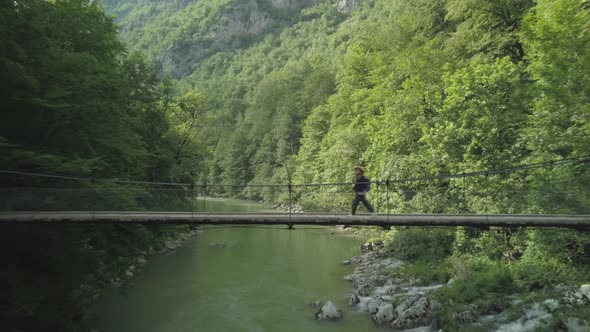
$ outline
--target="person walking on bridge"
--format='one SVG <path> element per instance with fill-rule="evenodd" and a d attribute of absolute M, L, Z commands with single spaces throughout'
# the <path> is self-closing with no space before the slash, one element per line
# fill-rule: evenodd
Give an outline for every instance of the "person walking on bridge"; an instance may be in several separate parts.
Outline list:
<path fill-rule="evenodd" d="M 354 185 L 352 190 L 355 192 L 355 196 L 352 202 L 352 209 L 351 214 L 355 216 L 358 205 L 362 202 L 366 209 L 372 214 L 374 214 L 374 209 L 368 201 L 367 202 L 366 195 L 370 188 L 370 180 L 364 176 L 364 168 L 360 166 L 355 167 L 355 172 L 356 176 Z"/>

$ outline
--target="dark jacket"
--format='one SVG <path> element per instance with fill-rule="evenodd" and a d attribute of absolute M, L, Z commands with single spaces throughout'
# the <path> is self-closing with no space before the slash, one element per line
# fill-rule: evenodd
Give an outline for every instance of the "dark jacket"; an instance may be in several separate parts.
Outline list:
<path fill-rule="evenodd" d="M 370 186 L 370 179 L 367 178 L 363 175 L 362 174 L 359 178 L 358 176 L 354 185 L 353 190 L 356 192 L 365 192 L 369 190 Z"/>

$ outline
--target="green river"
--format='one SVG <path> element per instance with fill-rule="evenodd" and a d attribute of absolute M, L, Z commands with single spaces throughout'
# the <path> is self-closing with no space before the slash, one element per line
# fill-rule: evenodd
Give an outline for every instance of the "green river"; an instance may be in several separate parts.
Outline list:
<path fill-rule="evenodd" d="M 300 227 L 290 231 L 283 226 L 235 227 L 214 226 L 203 228 L 204 232 L 173 252 L 151 259 L 126 292 L 114 289 L 105 292 L 92 309 L 92 313 L 97 315 L 101 332 L 228 331 L 366 331 L 375 329 L 367 313 L 352 312 L 346 302 L 352 286 L 342 278 L 352 271 L 354 267 L 341 265 L 341 261 L 359 254 L 360 239 L 336 234 L 333 228 L 315 227 Z M 318 299 L 322 301 L 331 300 L 344 311 L 344 320 L 337 322 L 321 322 L 314 319 L 314 314 L 318 309 L 311 307 L 310 303 Z M 214 200 L 208 202 L 212 210 L 235 211 L 262 211 L 270 207 L 241 201 Z M 219 247 L 216 243 L 224 243 L 226 247 Z"/>

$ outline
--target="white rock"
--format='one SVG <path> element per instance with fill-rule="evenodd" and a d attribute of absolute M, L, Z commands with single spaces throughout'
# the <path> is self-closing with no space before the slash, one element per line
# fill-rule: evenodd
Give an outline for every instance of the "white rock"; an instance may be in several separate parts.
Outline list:
<path fill-rule="evenodd" d="M 389 296 L 390 295 L 394 295 L 400 293 L 402 289 L 401 288 L 400 286 L 396 285 L 394 285 L 387 290 Z"/>
<path fill-rule="evenodd" d="M 572 332 L 586 332 L 590 330 L 590 326 L 584 326 L 578 318 L 574 318 L 570 317 L 565 320 L 565 324 L 567 327 L 567 331 Z"/>
<path fill-rule="evenodd" d="M 336 307 L 336 306 L 332 301 L 328 301 L 322 307 L 318 313 L 316 313 L 316 318 L 320 320 L 338 320 L 343 318 L 342 311 Z"/>
<path fill-rule="evenodd" d="M 589 301 L 590 299 L 590 284 L 585 284 L 580 286 L 580 291 Z"/>
<path fill-rule="evenodd" d="M 395 329 L 409 329 L 429 325 L 431 320 L 431 304 L 426 297 L 420 297 L 418 298 L 411 298 L 405 301 L 396 307 L 397 318 L 390 324 Z"/>
<path fill-rule="evenodd" d="M 374 297 L 369 300 L 368 299 L 367 306 L 368 310 L 371 315 L 375 314 L 378 310 L 378 309 L 384 302 L 382 298 L 380 297 Z"/>
<path fill-rule="evenodd" d="M 371 315 L 373 319 L 374 322 L 380 325 L 387 324 L 389 323 L 395 318 L 393 305 L 390 303 L 382 303 L 377 309 L 375 313 Z"/>
<path fill-rule="evenodd" d="M 557 300 L 553 299 L 548 299 L 543 302 L 543 303 L 550 311 L 554 311 L 559 306 L 559 302 Z"/>
<path fill-rule="evenodd" d="M 349 304 L 352 308 L 360 303 L 360 299 L 357 294 L 352 294 L 349 299 Z"/>
<path fill-rule="evenodd" d="M 546 311 L 539 303 L 533 303 L 532 305 L 525 308 L 524 316 L 517 320 L 509 323 L 499 325 L 496 331 L 501 332 L 533 331 L 538 328 L 543 327 L 546 323 L 552 319 L 552 315 Z"/>

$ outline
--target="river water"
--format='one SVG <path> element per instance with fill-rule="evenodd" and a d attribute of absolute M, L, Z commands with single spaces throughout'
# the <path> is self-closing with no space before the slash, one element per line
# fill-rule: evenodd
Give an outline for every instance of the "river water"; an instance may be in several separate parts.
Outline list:
<path fill-rule="evenodd" d="M 204 228 L 204 232 L 173 252 L 151 259 L 125 293 L 118 289 L 107 290 L 90 311 L 98 317 L 100 330 L 104 332 L 225 331 L 367 331 L 375 328 L 366 313 L 352 312 L 347 305 L 347 297 L 352 286 L 342 278 L 351 272 L 354 267 L 341 265 L 341 261 L 359 253 L 360 240 L 335 233 L 334 228 L 316 227 L 300 227 L 290 231 L 283 226 L 237 227 L 212 226 Z M 321 322 L 314 319 L 314 314 L 318 309 L 311 307 L 310 303 L 318 299 L 323 301 L 332 300 L 345 312 L 345 320 L 337 322 Z M 227 201 L 217 204 L 248 205 L 249 211 L 269 209 L 262 205 L 252 207 L 251 203 Z"/>

